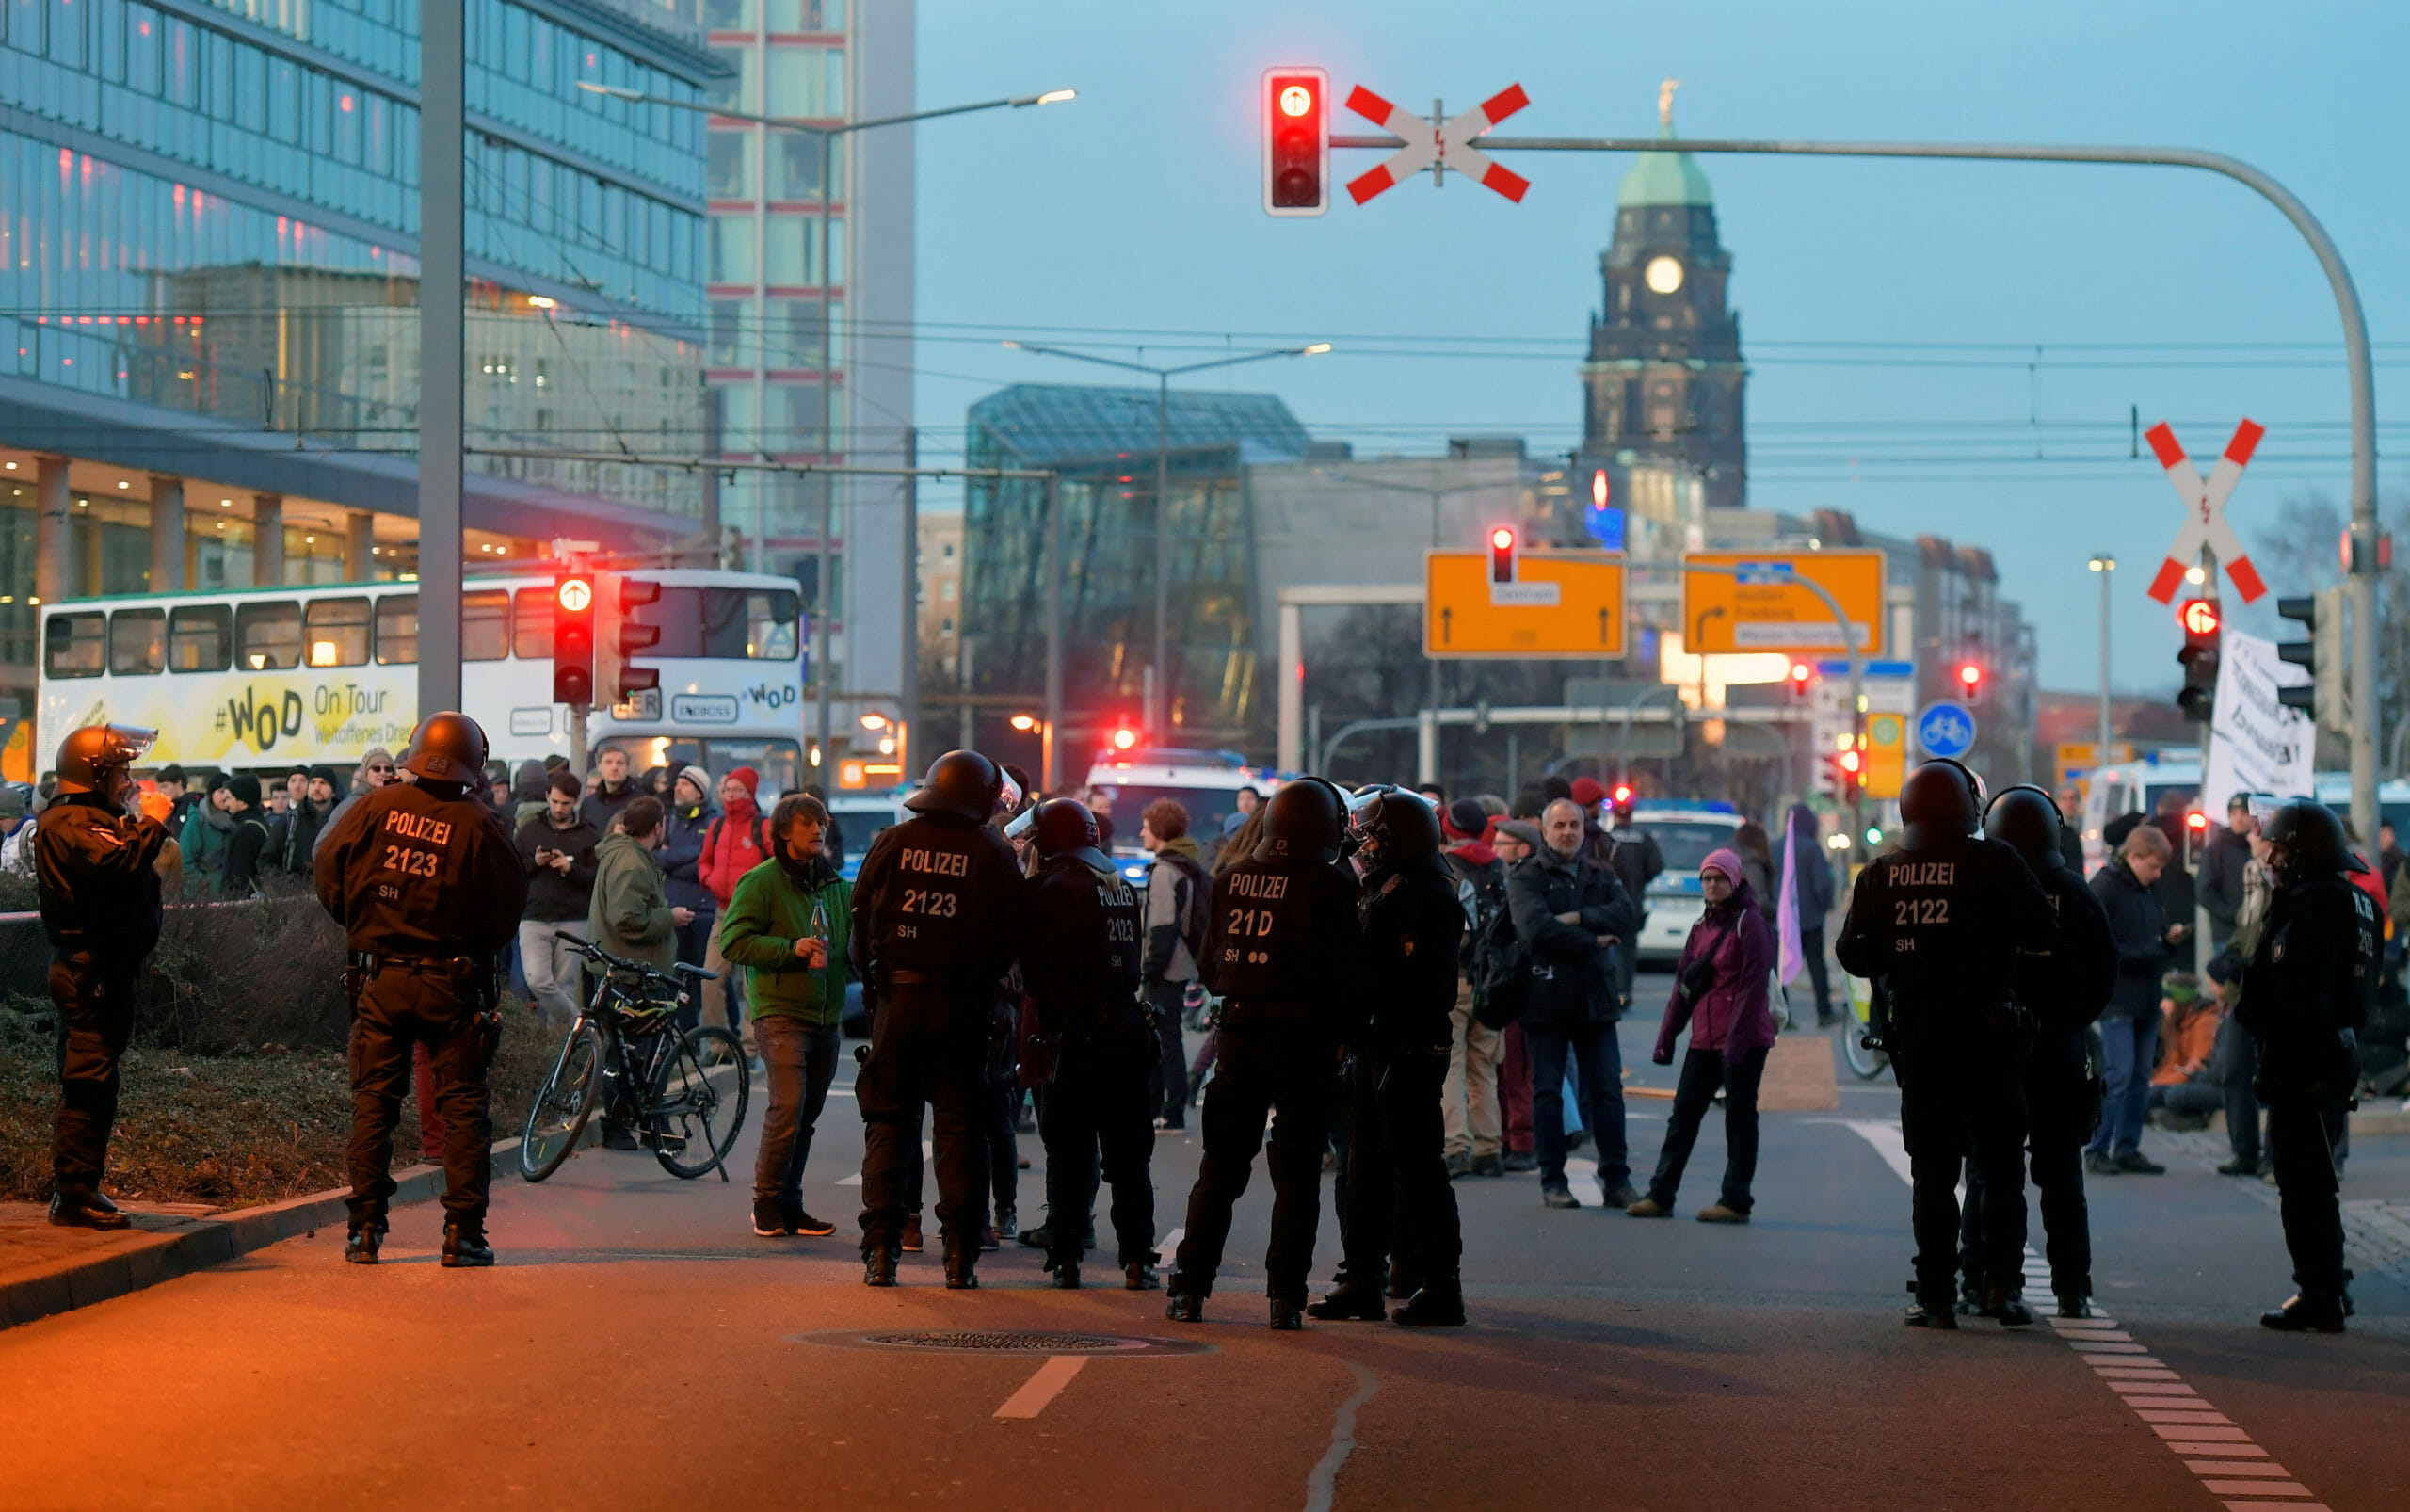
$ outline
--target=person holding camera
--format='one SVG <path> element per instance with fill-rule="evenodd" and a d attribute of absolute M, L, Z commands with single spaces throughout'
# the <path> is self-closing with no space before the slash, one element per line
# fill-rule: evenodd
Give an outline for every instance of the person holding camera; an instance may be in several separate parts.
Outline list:
<path fill-rule="evenodd" d="M 1659 1065 L 1672 1064 L 1674 1040 L 1687 1023 L 1691 1036 L 1659 1160 L 1646 1195 L 1625 1209 L 1633 1217 L 1668 1217 L 1702 1120 L 1719 1087 L 1725 1092 L 1727 1159 L 1719 1200 L 1696 1214 L 1701 1223 L 1748 1223 L 1759 1147 L 1758 1095 L 1766 1062 L 1777 1033 L 1767 998 L 1776 946 L 1754 887 L 1743 877 L 1744 862 L 1735 850 L 1719 847 L 1701 861 L 1700 877 L 1706 908 L 1686 940 L 1652 1059 Z"/>
<path fill-rule="evenodd" d="M 528 895 L 519 932 L 521 959 L 530 996 L 540 1011 L 565 1023 L 577 1018 L 583 996 L 580 960 L 555 934 L 562 931 L 584 939 L 597 872 L 596 850 L 602 840 L 600 828 L 581 812 L 582 783 L 579 778 L 566 769 L 549 775 L 544 810 L 520 826 L 513 842 L 528 881 Z"/>

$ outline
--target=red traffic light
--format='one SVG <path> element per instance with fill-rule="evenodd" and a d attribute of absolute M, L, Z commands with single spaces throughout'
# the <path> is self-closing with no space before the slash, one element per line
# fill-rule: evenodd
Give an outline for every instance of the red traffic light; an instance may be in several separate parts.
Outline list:
<path fill-rule="evenodd" d="M 1264 123 L 1265 179 L 1264 189 L 1266 212 L 1276 216 L 1318 216 L 1328 208 L 1328 75 L 1318 68 L 1278 68 L 1263 74 L 1261 111 Z"/>
<path fill-rule="evenodd" d="M 1863 762 L 1861 753 L 1854 749 L 1840 751 L 1836 758 L 1837 763 L 1844 773 L 1854 777 L 1860 771 Z"/>
<path fill-rule="evenodd" d="M 1606 471 L 1601 468 L 1594 471 L 1591 486 L 1591 500 L 1594 507 L 1602 509 L 1607 507 L 1611 494 L 1610 483 Z"/>
<path fill-rule="evenodd" d="M 588 610 L 593 601 L 593 586 L 591 581 L 584 576 L 561 576 L 556 582 L 556 601 L 561 610 L 570 614 L 583 614 Z"/>
<path fill-rule="evenodd" d="M 2215 636 L 2221 628 L 2222 619 L 2217 603 L 2212 600 L 2194 599 L 2185 601 L 2178 608 L 2178 622 L 2189 637 L 2200 638 Z"/>
<path fill-rule="evenodd" d="M 1979 685 L 1983 677 L 1983 671 L 1980 666 L 1970 662 L 1961 666 L 1958 670 L 1958 677 L 1963 686 L 1971 689 Z"/>
<path fill-rule="evenodd" d="M 1489 534 L 1490 579 L 1493 583 L 1512 583 L 1515 579 L 1516 533 L 1512 528 L 1501 525 L 1493 528 Z"/>
<path fill-rule="evenodd" d="M 553 702 L 582 708 L 591 705 L 595 689 L 595 656 L 594 629 L 596 602 L 595 580 L 586 573 L 562 573 L 555 580 L 552 650 Z"/>
<path fill-rule="evenodd" d="M 1619 783 L 1614 788 L 1612 796 L 1614 806 L 1620 809 L 1630 806 L 1633 797 L 1633 789 L 1627 783 Z"/>
<path fill-rule="evenodd" d="M 2203 812 L 2196 810 L 2188 812 L 2186 818 L 2187 828 L 2196 831 L 2205 831 L 2208 827 L 2208 816 Z"/>
<path fill-rule="evenodd" d="M 1137 746 L 1139 738 L 1138 732 L 1133 728 L 1125 725 L 1116 728 L 1111 734 L 1111 744 L 1116 750 L 1127 752 Z"/>

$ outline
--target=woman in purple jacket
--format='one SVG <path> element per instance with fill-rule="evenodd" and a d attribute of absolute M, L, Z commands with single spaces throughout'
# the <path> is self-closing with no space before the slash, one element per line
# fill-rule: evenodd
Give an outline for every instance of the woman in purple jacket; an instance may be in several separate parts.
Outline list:
<path fill-rule="evenodd" d="M 1708 855 L 1699 871 L 1707 909 L 1691 931 L 1676 970 L 1676 988 L 1666 1007 L 1653 1058 L 1660 1065 L 1672 1064 L 1674 1041 L 1687 1021 L 1691 1033 L 1661 1154 L 1646 1196 L 1626 1210 L 1633 1217 L 1668 1217 L 1703 1118 L 1720 1086 L 1725 1090 L 1727 1160 L 1719 1201 L 1696 1214 L 1703 1223 L 1747 1223 L 1759 1145 L 1757 1100 L 1768 1053 L 1777 1035 L 1768 1004 L 1769 980 L 1777 947 L 1737 853 L 1725 847 Z"/>

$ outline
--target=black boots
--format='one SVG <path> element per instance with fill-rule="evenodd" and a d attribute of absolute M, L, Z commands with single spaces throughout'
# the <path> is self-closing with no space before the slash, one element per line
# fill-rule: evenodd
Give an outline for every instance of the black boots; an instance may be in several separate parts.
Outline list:
<path fill-rule="evenodd" d="M 494 1251 L 489 1247 L 481 1223 L 446 1221 L 441 1263 L 444 1268 L 473 1268 L 491 1266 L 495 1262 Z"/>
<path fill-rule="evenodd" d="M 2038 1318 L 2019 1294 L 2004 1283 L 1993 1283 L 1987 1289 L 1980 1315 L 1997 1320 L 2005 1327 L 2022 1327 L 2033 1325 Z"/>
<path fill-rule="evenodd" d="M 1345 1321 L 1387 1321 L 1388 1310 L 1384 1295 L 1384 1277 L 1377 1271 L 1358 1275 L 1343 1262 L 1331 1290 L 1320 1300 L 1306 1308 L 1307 1314 L 1318 1320 Z"/>
<path fill-rule="evenodd" d="M 1048 1260 L 1045 1268 L 1052 1273 L 1053 1279 L 1052 1284 L 1055 1289 L 1075 1290 L 1081 1288 L 1081 1271 L 1079 1262 L 1070 1260 Z"/>
<path fill-rule="evenodd" d="M 1921 1298 L 1909 1304 L 1903 1320 L 1906 1327 L 1951 1330 L 1958 1328 L 1955 1312 L 1947 1301 L 1930 1305 Z"/>
<path fill-rule="evenodd" d="M 1185 1323 L 1200 1323 L 1204 1321 L 1205 1292 L 1186 1288 L 1179 1272 L 1175 1271 L 1166 1292 L 1165 1317 L 1170 1321 Z"/>
<path fill-rule="evenodd" d="M 2311 1331 L 2333 1334 L 2345 1331 L 2346 1306 L 2340 1297 L 2312 1298 L 2298 1294 L 2277 1309 L 2262 1313 L 2259 1321 L 2263 1327 L 2273 1330 L 2293 1332 Z"/>
<path fill-rule="evenodd" d="M 1302 1329 L 1304 1318 L 1304 1303 L 1302 1298 L 1276 1297 L 1269 1298 L 1269 1327 L 1277 1331 L 1297 1331 Z"/>
<path fill-rule="evenodd" d="M 378 1264 L 378 1253 L 387 1231 L 382 1224 L 373 1223 L 364 1227 L 350 1229 L 345 1246 L 345 1258 L 348 1263 L 371 1265 Z"/>
<path fill-rule="evenodd" d="M 1156 1265 L 1147 1262 L 1133 1262 L 1124 1266 L 1125 1279 L 1125 1289 L 1132 1291 L 1148 1291 L 1159 1289 L 1160 1281 Z"/>
<path fill-rule="evenodd" d="M 882 1244 L 864 1253 L 864 1285 L 876 1288 L 889 1288 L 897 1285 L 898 1251 L 891 1246 Z"/>
<path fill-rule="evenodd" d="M 1464 1326 L 1466 1318 L 1459 1278 L 1455 1273 L 1427 1278 L 1410 1299 L 1390 1312 L 1390 1320 L 1402 1327 L 1446 1327 Z"/>
<path fill-rule="evenodd" d="M 61 1186 L 55 1194 L 48 1208 L 48 1222 L 55 1226 L 79 1227 L 102 1231 L 117 1231 L 128 1228 L 132 1220 L 116 1204 L 95 1188 L 70 1188 Z"/>
<path fill-rule="evenodd" d="M 976 1274 L 977 1239 L 966 1233 L 947 1232 L 941 1236 L 942 1258 L 946 1290 L 975 1290 L 979 1284 Z"/>

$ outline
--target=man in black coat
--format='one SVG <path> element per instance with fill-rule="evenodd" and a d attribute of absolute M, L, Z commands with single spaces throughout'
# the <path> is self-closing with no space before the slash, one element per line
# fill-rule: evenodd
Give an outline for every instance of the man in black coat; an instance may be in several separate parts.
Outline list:
<path fill-rule="evenodd" d="M 1612 974 L 1615 949 L 1636 937 L 1640 910 L 1614 873 L 1583 854 L 1583 809 L 1568 797 L 1550 801 L 1542 813 L 1543 848 L 1508 876 L 1509 908 L 1518 940 L 1529 957 L 1531 977 L 1521 1021 L 1532 1064 L 1534 1137 L 1545 1206 L 1578 1208 L 1564 1171 L 1566 1153 L 1562 1088 L 1569 1061 L 1574 1072 L 1583 1126 L 1593 1136 L 1602 1199 L 1609 1207 L 1628 1207 L 1640 1197 L 1631 1185 L 1619 1052 L 1615 1027 L 1622 1007 Z"/>
<path fill-rule="evenodd" d="M 2211 831 L 2199 862 L 2196 888 L 2198 901 L 2209 916 L 2212 954 L 2224 949 L 2235 928 L 2245 895 L 2245 870 L 2251 858 L 2248 841 L 2255 828 L 2246 796 L 2237 793 L 2228 802 L 2226 826 Z"/>
<path fill-rule="evenodd" d="M 2088 1174 L 2162 1174 L 2164 1169 L 2138 1150 L 2155 1055 L 2161 978 L 2176 945 L 2190 934 L 2190 925 L 2167 922 L 2156 886 L 2172 861 L 2173 848 L 2159 827 L 2139 823 L 2127 833 L 2112 861 L 2094 877 L 2090 885 L 2108 916 L 2119 960 L 2115 989 L 2100 1021 L 2107 1086 L 2101 1123 L 2086 1149 L 2084 1163 Z"/>

